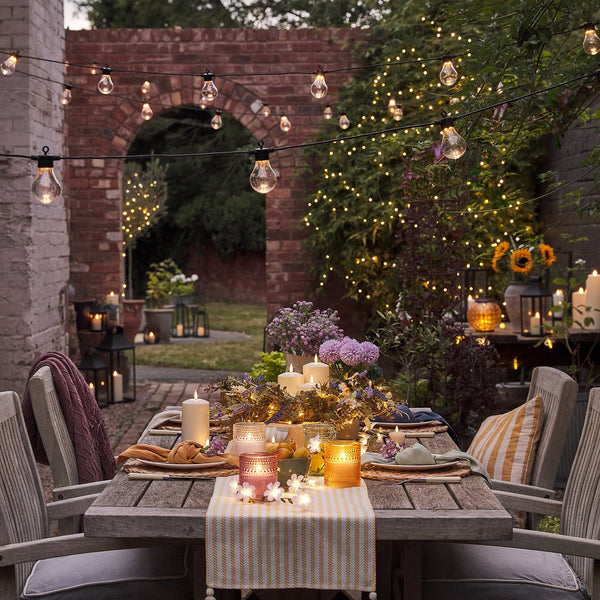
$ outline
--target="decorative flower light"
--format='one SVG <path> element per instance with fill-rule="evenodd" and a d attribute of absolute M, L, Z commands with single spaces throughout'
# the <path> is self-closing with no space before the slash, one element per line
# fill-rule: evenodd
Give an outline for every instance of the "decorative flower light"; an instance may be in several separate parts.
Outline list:
<path fill-rule="evenodd" d="M 255 498 L 256 487 L 252 485 L 245 481 L 242 485 L 238 484 L 236 492 L 235 497 L 245 503 L 249 502 Z"/>
<path fill-rule="evenodd" d="M 311 493 L 307 490 L 303 490 L 292 498 L 293 505 L 297 505 L 304 509 L 308 509 L 312 503 L 313 499 Z"/>
<path fill-rule="evenodd" d="M 294 493 L 294 494 L 298 493 L 302 489 L 303 489 L 305 484 L 304 481 L 304 476 L 301 474 L 296 474 L 292 474 L 290 479 L 287 480 L 287 485 L 290 493 Z"/>
<path fill-rule="evenodd" d="M 276 482 L 268 484 L 267 488 L 264 493 L 264 497 L 265 497 L 267 501 L 276 501 L 280 499 L 284 489 L 280 487 L 280 484 L 277 480 Z"/>
<path fill-rule="evenodd" d="M 311 438 L 307 447 L 307 448 L 311 454 L 313 453 L 320 452 L 321 450 L 322 444 L 321 439 L 319 435 L 316 436 L 312 438 Z"/>

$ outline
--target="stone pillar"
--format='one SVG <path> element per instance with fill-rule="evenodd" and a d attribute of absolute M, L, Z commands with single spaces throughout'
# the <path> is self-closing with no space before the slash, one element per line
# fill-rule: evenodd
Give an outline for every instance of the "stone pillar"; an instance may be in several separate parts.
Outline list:
<path fill-rule="evenodd" d="M 38 355 L 51 350 L 67 352 L 67 285 L 69 274 L 69 252 L 65 200 L 67 190 L 53 204 L 45 206 L 33 199 L 31 188 L 37 169 L 37 163 L 28 159 L 0 157 L 0 220 L 2 227 L 0 238 L 0 378 L 0 389 L 24 393 L 28 369 Z M 14 75 L 0 77 L 0 99 L 2 107 L 2 134 L 0 138 L 0 152 L 30 156 L 42 154 L 42 147 L 47 145 L 51 155 L 63 155 L 63 117 L 65 109 L 60 102 L 61 84 L 64 80 L 65 66 L 21 57 Z M 17 50 L 23 55 L 60 60 L 64 60 L 64 41 L 63 0 L 15 0 L 0 5 L 0 47 Z M 55 171 L 62 184 L 63 164 L 55 162 Z"/>

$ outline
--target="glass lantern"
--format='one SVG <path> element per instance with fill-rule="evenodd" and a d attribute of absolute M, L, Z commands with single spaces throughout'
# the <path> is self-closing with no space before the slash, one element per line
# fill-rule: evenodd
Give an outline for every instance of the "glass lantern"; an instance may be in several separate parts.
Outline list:
<path fill-rule="evenodd" d="M 334 425 L 329 423 L 308 422 L 303 424 L 305 446 L 313 446 L 311 439 L 317 443 L 316 439 L 318 436 L 319 450 L 312 447 L 308 448 L 311 452 L 311 462 L 309 470 L 309 474 L 322 476 L 324 472 L 324 444 L 329 441 L 333 441 L 336 436 L 336 429 Z"/>
<path fill-rule="evenodd" d="M 520 297 L 521 319 L 521 329 L 522 335 L 530 337 L 535 336 L 540 337 L 544 335 L 546 331 L 546 326 L 552 326 L 552 293 L 544 287 L 541 276 L 532 276 L 529 281 L 526 288 L 522 291 Z"/>
<path fill-rule="evenodd" d="M 246 482 L 250 485 L 255 487 L 255 499 L 259 500 L 263 499 L 265 490 L 267 489 L 268 485 L 276 482 L 278 478 L 278 460 L 276 454 L 265 452 L 250 452 L 240 454 L 239 463 L 239 484 Z"/>
<path fill-rule="evenodd" d="M 324 477 L 324 482 L 326 486 L 339 488 L 354 487 L 360 486 L 361 482 L 361 443 L 352 441 L 335 440 L 330 442 L 325 442 L 324 456 L 325 460 Z"/>
<path fill-rule="evenodd" d="M 235 446 L 235 451 L 240 455 L 244 453 L 266 452 L 266 426 L 264 422 L 238 422 L 233 424 L 233 438 Z"/>
<path fill-rule="evenodd" d="M 498 304 L 492 300 L 484 299 L 478 299 L 468 308 L 467 317 L 469 323 L 476 331 L 485 332 L 493 331 L 501 322 L 502 318 L 502 312 Z"/>

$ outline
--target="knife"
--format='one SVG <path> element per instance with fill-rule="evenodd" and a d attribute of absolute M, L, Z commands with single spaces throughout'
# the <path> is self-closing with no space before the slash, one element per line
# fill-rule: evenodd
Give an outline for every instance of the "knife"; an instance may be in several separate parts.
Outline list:
<path fill-rule="evenodd" d="M 423 477 L 415 478 L 400 482 L 398 482 L 402 484 L 407 483 L 461 483 L 462 479 L 460 476 L 427 476 Z"/>
<path fill-rule="evenodd" d="M 151 429 L 146 432 L 150 435 L 177 435 L 181 434 L 181 430 L 177 430 L 157 429 Z"/>
<path fill-rule="evenodd" d="M 128 479 L 143 480 L 184 480 L 205 479 L 208 477 L 186 476 L 181 476 L 169 475 L 154 473 L 128 473 Z"/>

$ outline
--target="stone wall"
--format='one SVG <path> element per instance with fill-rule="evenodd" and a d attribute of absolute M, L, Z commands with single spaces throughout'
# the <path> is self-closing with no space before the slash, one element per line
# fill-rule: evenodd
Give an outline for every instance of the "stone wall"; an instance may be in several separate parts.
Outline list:
<path fill-rule="evenodd" d="M 11 389 L 23 394 L 30 365 L 40 353 L 52 350 L 67 351 L 66 298 L 69 274 L 67 221 L 64 195 L 50 205 L 44 206 L 33 198 L 31 188 L 37 169 L 37 163 L 28 159 L 0 159 L 0 176 L 2 183 L 0 194 L 0 220 L 3 225 L 3 233 L 0 237 L 0 279 L 3 291 L 0 295 L 0 364 L 0 389 Z M 64 81 L 64 65 L 21 58 L 13 75 L 0 77 L 0 101 L 3 108 L 1 121 L 0 152 L 29 156 L 42 154 L 42 147 L 47 145 L 53 155 L 63 155 L 63 108 L 59 101 L 63 86 L 45 80 Z M 17 50 L 23 55 L 63 59 L 64 53 L 63 0 L 19 0 L 0 5 L 0 48 Z M 64 164 L 56 163 L 57 178 L 62 179 Z"/>

